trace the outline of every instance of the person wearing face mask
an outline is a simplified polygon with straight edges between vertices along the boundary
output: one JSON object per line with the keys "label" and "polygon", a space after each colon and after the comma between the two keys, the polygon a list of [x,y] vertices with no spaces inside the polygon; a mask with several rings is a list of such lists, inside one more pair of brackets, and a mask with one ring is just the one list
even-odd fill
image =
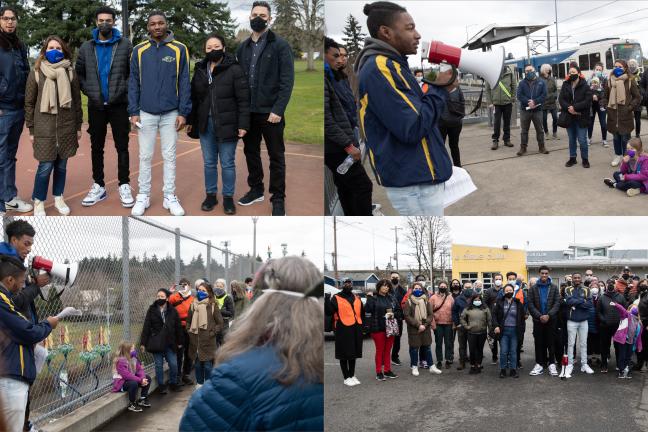
{"label": "person wearing face mask", "polygon": [[614,142],[614,150],[615,156],[610,165],[614,167],[618,166],[622,158],[631,134],[634,128],[634,110],[641,103],[641,99],[639,89],[635,80],[630,78],[627,64],[625,60],[620,59],[615,61],[613,70],[609,76],[609,84],[605,92],[605,101],[607,101],[607,108],[608,116],[607,123],[608,131],[613,134]]}
{"label": "person wearing face mask", "polygon": [[400,367],[401,363],[399,355],[401,346],[400,344],[403,327],[403,313],[400,305],[403,304],[403,300],[408,291],[400,284],[400,274],[394,271],[390,274],[391,286],[390,292],[393,296],[396,303],[396,307],[394,311],[395,317],[397,321],[399,329],[399,334],[395,336],[392,348],[391,362]]}
{"label": "person wearing face mask", "polygon": [[25,101],[25,120],[30,132],[30,139],[33,145],[35,159],[39,161],[35,176],[32,198],[34,202],[34,216],[46,216],[45,207],[50,178],[53,177],[54,206],[60,215],[70,215],[70,210],[63,197],[66,180],[67,162],[69,158],[75,156],[79,145],[83,116],[81,104],[80,84],[71,62],[71,53],[65,42],[57,36],[49,36],[43,45],[27,81]]}
{"label": "person wearing face mask", "polygon": [[269,191],[272,196],[272,216],[285,216],[285,178],[286,174],[284,140],[285,111],[291,96],[294,83],[294,64],[291,47],[284,39],[278,36],[268,28],[272,21],[270,4],[265,1],[255,1],[252,5],[250,18],[251,36],[241,43],[237,51],[237,58],[243,69],[250,87],[250,129],[244,138],[244,150],[248,171],[248,185],[251,189],[237,202],[241,205],[247,206],[264,200],[263,168],[261,162],[260,145],[262,136],[270,158],[270,180]]}
{"label": "person wearing face mask", "polygon": [[580,273],[577,272],[572,275],[572,286],[565,289],[565,299],[566,303],[569,308],[567,324],[568,343],[567,347],[568,359],[568,365],[565,372],[565,378],[571,378],[573,370],[574,358],[574,349],[577,336],[579,341],[579,352],[581,360],[581,371],[592,375],[594,372],[588,364],[587,351],[588,320],[590,315],[590,311],[593,307],[591,292],[582,283],[582,278]]}
{"label": "person wearing face mask", "polygon": [[400,307],[392,293],[392,286],[390,280],[382,279],[376,285],[376,295],[368,297],[365,307],[365,315],[363,318],[367,325],[375,346],[375,363],[376,379],[380,381],[386,381],[387,378],[394,379],[398,377],[391,369],[391,362],[392,348],[394,341],[394,336],[386,336],[386,319],[395,317],[394,311]]}
{"label": "person wearing face mask", "polygon": [[549,266],[543,265],[538,269],[540,276],[529,291],[528,302],[528,310],[533,322],[533,332],[535,351],[535,359],[536,363],[529,375],[534,376],[541,375],[547,367],[551,376],[557,376],[558,374],[555,362],[555,340],[558,324],[558,317],[560,305],[560,295],[558,287],[554,283],[549,275],[550,271]]}
{"label": "person wearing face mask", "polygon": [[182,330],[177,310],[168,303],[170,292],[165,288],[160,288],[157,292],[157,298],[149,307],[146,314],[140,338],[140,349],[154,355],[156,379],[162,395],[167,393],[167,387],[164,382],[164,360],[169,364],[169,386],[171,391],[178,392],[182,390],[178,383],[177,351],[182,350]]}
{"label": "person wearing face mask", "polygon": [[441,281],[438,285],[438,293],[435,293],[430,299],[436,328],[434,328],[436,356],[437,360],[436,368],[441,368],[444,357],[443,345],[445,344],[445,365],[446,369],[450,368],[454,358],[453,328],[452,311],[454,304],[454,299],[448,291],[448,285],[446,281]]}
{"label": "person wearing face mask", "polygon": [[486,97],[490,104],[489,109],[493,110],[494,119],[493,124],[492,145],[491,150],[497,150],[499,145],[500,131],[500,127],[503,122],[503,138],[504,146],[514,147],[510,140],[510,127],[513,104],[518,86],[517,79],[511,68],[505,65],[502,69],[499,82],[495,88],[491,88],[489,83],[486,83]]}
{"label": "person wearing face mask", "polygon": [[355,295],[352,291],[353,287],[351,278],[345,278],[343,282],[342,291],[331,297],[330,305],[333,316],[335,337],[335,358],[339,360],[344,380],[344,384],[348,386],[354,386],[360,384],[360,382],[355,375],[356,358],[362,358],[363,336],[363,318],[365,314],[365,309],[359,296]]}
{"label": "person wearing face mask", "polygon": [[504,295],[498,298],[494,307],[492,317],[493,323],[492,323],[494,334],[500,338],[501,347],[500,358],[500,378],[506,378],[506,369],[510,370],[509,376],[518,378],[517,367],[518,355],[517,348],[518,344],[517,340],[523,336],[522,328],[525,326],[524,313],[524,307],[518,298],[514,298],[514,285],[508,282],[503,289]]}
{"label": "person wearing face mask", "polygon": [[[474,292],[473,291],[471,282],[467,281],[464,285],[462,293],[456,297],[452,308],[453,328],[455,334],[458,342],[459,358],[459,364],[456,370],[464,370],[468,359],[467,354],[467,346],[468,342],[467,337],[467,333],[461,321],[461,317],[466,307],[471,303]],[[455,280],[451,281],[454,287]],[[454,343],[454,335],[453,337],[453,345]]]}
{"label": "person wearing face mask", "polygon": [[547,96],[542,107],[543,117],[542,115],[543,123],[543,129],[546,137],[549,138],[548,119],[548,115],[551,114],[552,120],[552,139],[557,140],[561,139],[557,135],[558,124],[557,123],[557,107],[556,103],[558,94],[556,80],[552,73],[552,67],[548,64],[543,64],[540,69],[540,77],[545,83],[547,90]]}
{"label": "person wearing face mask", "polygon": [[618,311],[620,318],[624,325],[620,325],[615,334],[613,339],[615,343],[619,344],[620,350],[618,368],[618,378],[624,379],[628,379],[632,378],[630,368],[631,357],[634,352],[639,353],[643,352],[642,334],[645,330],[640,319],[638,311],[638,306],[634,304],[629,305],[627,308],[620,304],[611,301],[610,305]]}
{"label": "person wearing face mask", "polygon": [[207,380],[209,380],[217,347],[216,343],[218,334],[222,332],[223,328],[223,319],[215,300],[212,286],[208,282],[203,282],[197,287],[196,296],[191,303],[184,328],[189,333],[189,347],[187,353],[191,360],[195,365],[195,373],[196,383],[200,386]]}
{"label": "person wearing face mask", "polygon": [[[639,90],[641,100],[643,99],[640,84],[642,77],[639,68],[638,63],[636,59],[628,59],[628,72],[631,80],[632,80],[636,83]],[[642,106],[641,101],[634,109],[634,121],[635,127],[634,129],[635,137],[640,137],[641,133],[641,118]]]}
{"label": "person wearing face mask", "polygon": [[454,166],[461,167],[461,162],[459,146],[459,138],[462,128],[462,122],[465,115],[465,97],[459,86],[449,92],[449,96],[444,110],[438,122],[439,127],[444,143],[447,137],[451,155]]}
{"label": "person wearing face mask", "polygon": [[589,86],[581,74],[580,68],[577,64],[573,63],[569,65],[568,76],[562,86],[559,98],[561,124],[567,129],[569,140],[569,159],[565,164],[566,167],[571,167],[577,163],[577,144],[580,144],[580,153],[582,161],[582,165],[585,169],[590,167],[588,156],[587,131],[590,119],[590,112],[592,101],[592,93]]}
{"label": "person wearing face mask", "polygon": [[600,356],[601,352],[600,347],[600,325],[598,321],[596,309],[599,301],[602,294],[599,290],[597,282],[596,285],[591,277],[586,282],[591,294],[593,307],[589,310],[588,323],[587,349],[588,363],[594,367],[600,366],[601,364]]}
{"label": "person wearing face mask", "polygon": [[[137,357],[137,352],[134,345],[128,341],[122,341],[119,346],[114,363],[114,367],[112,392],[128,392],[129,404],[127,410],[135,412],[143,412],[142,407],[152,407],[148,400],[148,394],[151,382],[151,377],[147,375],[142,365]],[[141,387],[140,398],[137,397],[138,391]]]}
{"label": "person wearing face mask", "polygon": [[[639,296],[638,306],[638,311],[644,330],[648,325],[648,279],[640,279],[638,286]],[[634,370],[641,371],[645,363],[648,364],[648,350],[642,352],[638,356],[638,360]],[[641,337],[643,346],[648,346],[648,332],[643,331]]]}
{"label": "person wearing face mask", "polygon": [[213,286],[214,290],[214,296],[222,315],[224,321],[223,326],[223,331],[219,333],[218,340],[219,345],[222,345],[225,336],[229,329],[230,323],[235,317],[235,310],[233,301],[231,296],[225,291],[226,283],[225,279],[217,279]]}
{"label": "person wearing face mask", "polygon": [[[599,323],[599,334],[600,340],[599,345],[601,353],[601,373],[607,373],[608,369],[608,360],[610,357],[610,346],[612,339],[618,328],[620,321],[620,317],[618,311],[610,304],[613,303],[621,304],[625,307],[627,303],[623,295],[616,291],[614,280],[608,279],[605,292],[599,298],[596,308],[597,319]],[[617,367],[619,362],[620,347],[615,342],[615,354]]]}
{"label": "person wearing face mask", "polygon": [[480,373],[482,369],[483,353],[483,348],[486,341],[487,333],[492,330],[492,318],[490,309],[483,305],[480,295],[473,293],[467,306],[460,315],[460,322],[462,327],[466,333],[469,347],[471,369],[469,373],[474,374]]}
{"label": "person wearing face mask", "polygon": [[[516,272],[512,271],[506,272],[507,283],[511,284],[514,288],[514,298],[517,298],[523,306],[523,315],[525,322],[528,317],[528,306],[526,285],[522,281],[521,276],[518,276]],[[523,346],[524,334],[527,326],[521,328],[522,336],[517,339],[517,365],[518,369],[522,369],[521,354]]]}
{"label": "person wearing face mask", "polygon": [[602,62],[597,62],[593,73],[588,82],[592,93],[592,98],[591,113],[588,128],[588,145],[590,145],[596,118],[598,117],[601,130],[602,140],[602,146],[607,149],[609,146],[607,142],[607,116],[605,94],[608,84],[607,76],[603,72],[604,66]]}
{"label": "person wearing face mask", "polygon": [[235,280],[230,283],[230,290],[232,294],[235,312],[235,316],[237,319],[242,316],[244,312],[249,308],[250,302],[246,293],[246,284]]}
{"label": "person wearing face mask", "polygon": [[540,153],[546,154],[550,153],[545,148],[545,138],[542,123],[542,108],[547,96],[547,88],[545,82],[537,77],[535,69],[533,65],[527,64],[524,69],[525,73],[525,79],[519,85],[517,89],[517,98],[520,108],[521,146],[516,155],[521,156],[527,152],[528,136],[531,122],[533,124]]}
{"label": "person wearing face mask", "polygon": [[439,374],[442,372],[434,365],[431,350],[432,337],[431,330],[435,330],[436,326],[432,303],[428,298],[426,290],[420,282],[414,282],[412,285],[412,290],[411,294],[405,302],[403,309],[404,318],[407,324],[408,339],[409,351],[411,363],[412,375],[419,376],[419,353],[422,351],[428,365],[430,365],[429,372]]}
{"label": "person wearing face mask", "polygon": [[187,319],[190,308],[194,300],[191,290],[191,283],[187,278],[182,278],[179,283],[176,291],[169,298],[169,304],[175,308],[178,314],[180,321],[182,334],[181,343],[185,349],[178,351],[177,355],[178,373],[183,384],[189,385],[193,384],[190,375],[192,368],[192,361],[189,355],[189,335],[187,327]]}
{"label": "person wearing face mask", "polygon": [[135,203],[130,186],[129,155],[129,141],[130,125],[127,108],[128,96],[129,63],[132,50],[132,45],[129,39],[123,36],[118,29],[114,28],[116,12],[108,6],[102,6],[95,13],[97,27],[92,30],[92,39],[84,42],[79,49],[75,69],[79,77],[81,90],[88,98],[88,129],[91,139],[91,153],[93,177],[94,182],[82,203],[83,206],[92,206],[107,198],[106,185],[104,179],[104,150],[108,123],[110,126],[117,154],[118,188],[122,207],[131,208]]}
{"label": "person wearing face mask", "polygon": [[[485,291],[483,298],[486,305],[490,309],[492,314],[497,299],[503,297],[503,292],[502,288],[503,284],[503,276],[499,273],[493,275],[493,285]],[[488,340],[492,355],[492,360],[491,364],[495,365],[498,364],[498,350],[499,340],[496,338],[489,338]]]}
{"label": "person wearing face mask", "polygon": [[223,210],[225,214],[231,215],[236,213],[234,199],[236,175],[235,154],[238,140],[246,135],[250,128],[249,86],[244,71],[233,54],[226,52],[226,40],[216,33],[208,36],[205,42],[205,57],[195,65],[191,86],[192,109],[187,121],[187,134],[193,138],[199,138],[203,155],[206,197],[201,206],[202,211],[212,211],[218,203],[218,165],[220,161],[222,184]]}
{"label": "person wearing face mask", "polygon": [[604,182],[608,187],[617,189],[625,192],[629,197],[648,192],[648,155],[643,150],[641,138],[635,137],[629,140],[627,147],[626,154],[623,158],[619,171],[613,172],[613,178],[605,178]]}

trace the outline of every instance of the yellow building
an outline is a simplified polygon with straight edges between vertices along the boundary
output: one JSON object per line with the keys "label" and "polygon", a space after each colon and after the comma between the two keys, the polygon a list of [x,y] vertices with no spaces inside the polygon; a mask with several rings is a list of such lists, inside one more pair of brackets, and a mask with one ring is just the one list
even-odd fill
{"label": "yellow building", "polygon": [[468,280],[473,281],[480,278],[484,283],[484,288],[490,288],[492,283],[494,274],[501,273],[505,280],[507,272],[514,271],[526,281],[528,281],[528,276],[526,266],[526,253],[524,250],[510,249],[506,246],[498,247],[489,247],[466,245],[453,244],[451,249],[452,263],[452,277],[463,282]]}

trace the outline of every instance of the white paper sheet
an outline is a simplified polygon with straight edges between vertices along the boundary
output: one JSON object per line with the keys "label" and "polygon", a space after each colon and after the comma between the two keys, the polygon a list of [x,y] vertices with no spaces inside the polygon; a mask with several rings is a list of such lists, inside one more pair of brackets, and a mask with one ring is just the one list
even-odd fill
{"label": "white paper sheet", "polygon": [[65,308],[57,315],[55,316],[59,319],[62,319],[69,316],[80,316],[82,315],[82,311],[69,306]]}
{"label": "white paper sheet", "polygon": [[471,193],[477,190],[477,188],[466,170],[459,167],[453,166],[453,173],[450,179],[444,183],[445,188],[444,191],[444,207],[447,207],[457,202]]}
{"label": "white paper sheet", "polygon": [[48,354],[48,350],[42,345],[40,344],[36,344],[34,348],[35,362],[37,374],[40,373],[45,363],[46,358]]}

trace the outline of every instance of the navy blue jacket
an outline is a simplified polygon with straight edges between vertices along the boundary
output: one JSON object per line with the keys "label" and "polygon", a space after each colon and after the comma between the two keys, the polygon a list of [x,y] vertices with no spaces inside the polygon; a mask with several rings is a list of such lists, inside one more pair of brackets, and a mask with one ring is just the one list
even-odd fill
{"label": "navy blue jacket", "polygon": [[452,317],[454,325],[460,325],[460,317],[463,311],[468,305],[468,298],[461,294],[456,297],[452,307]]}
{"label": "navy blue jacket", "polygon": [[186,117],[190,115],[192,107],[191,100],[190,72],[189,63],[190,58],[188,48],[183,44],[175,40],[172,31],[159,45],[153,38],[143,42],[134,47],[131,59],[128,92],[128,114],[133,115],[140,115],[140,111],[157,115],[177,110],[179,115]]}
{"label": "navy blue jacket", "polygon": [[26,317],[17,311],[12,301],[10,292],[0,282],[0,376],[24,381],[30,384],[34,382],[36,375],[36,369],[33,345],[45,339],[53,331],[48,321],[35,324]]}
{"label": "navy blue jacket", "polygon": [[325,72],[329,77],[331,83],[353,129],[354,128],[358,127],[358,118],[357,107],[354,94],[349,83],[348,79],[342,78],[338,73],[334,73],[333,71],[327,63],[325,63]]}
{"label": "navy blue jacket", "polygon": [[567,287],[565,291],[565,299],[566,303],[570,308],[568,316],[568,320],[578,322],[587,321],[590,317],[592,307],[593,309],[593,304],[589,289],[581,285],[578,287]]}
{"label": "navy blue jacket", "polygon": [[535,109],[528,111],[536,111],[541,110],[547,94],[547,88],[545,83],[542,79],[536,78],[534,81],[534,86],[532,87],[529,80],[525,79],[520,82],[517,89],[517,98],[519,102],[521,111],[525,111],[528,104],[529,100],[534,100],[536,105]]}
{"label": "navy blue jacket", "polygon": [[322,431],[324,410],[323,401],[323,384],[317,383],[298,382],[288,386],[283,386],[272,376],[282,368],[282,364],[273,346],[262,346],[241,354],[214,368],[211,373],[211,378],[199,389],[194,392],[181,420],[180,431],[268,431],[272,430],[295,431]]}
{"label": "navy blue jacket", "polygon": [[24,106],[26,82],[30,69],[27,57],[27,51],[22,42],[19,49],[6,49],[0,46],[0,109],[23,110]]}

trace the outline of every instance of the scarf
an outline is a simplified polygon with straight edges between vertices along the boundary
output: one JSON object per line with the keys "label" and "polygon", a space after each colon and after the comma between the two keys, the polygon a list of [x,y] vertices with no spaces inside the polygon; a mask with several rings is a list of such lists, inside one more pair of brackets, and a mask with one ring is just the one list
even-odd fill
{"label": "scarf", "polygon": [[194,334],[198,334],[199,329],[206,330],[208,325],[208,312],[207,308],[210,303],[209,298],[205,299],[201,301],[194,300],[194,312],[193,314],[189,332]]}
{"label": "scarf", "polygon": [[[71,108],[72,97],[71,96],[71,83],[72,76],[70,60],[65,59],[53,65],[46,60],[41,61],[40,66],[40,71],[42,71],[46,79],[42,91],[40,113],[58,114],[58,107],[67,109]],[[57,102],[57,95],[58,97],[58,105]]]}
{"label": "scarf", "polygon": [[626,101],[626,97],[625,82],[628,78],[627,74],[621,75],[623,76],[617,78],[614,74],[610,74],[610,95],[608,104],[608,108],[616,109],[618,104],[625,105]]}
{"label": "scarf", "polygon": [[427,319],[427,302],[425,296],[417,297],[411,295],[409,298],[410,304],[415,307],[414,313],[415,319],[420,323]]}
{"label": "scarf", "polygon": [[21,44],[16,32],[10,33],[5,32],[0,29],[0,48],[4,49],[4,50],[8,51],[21,48]]}

